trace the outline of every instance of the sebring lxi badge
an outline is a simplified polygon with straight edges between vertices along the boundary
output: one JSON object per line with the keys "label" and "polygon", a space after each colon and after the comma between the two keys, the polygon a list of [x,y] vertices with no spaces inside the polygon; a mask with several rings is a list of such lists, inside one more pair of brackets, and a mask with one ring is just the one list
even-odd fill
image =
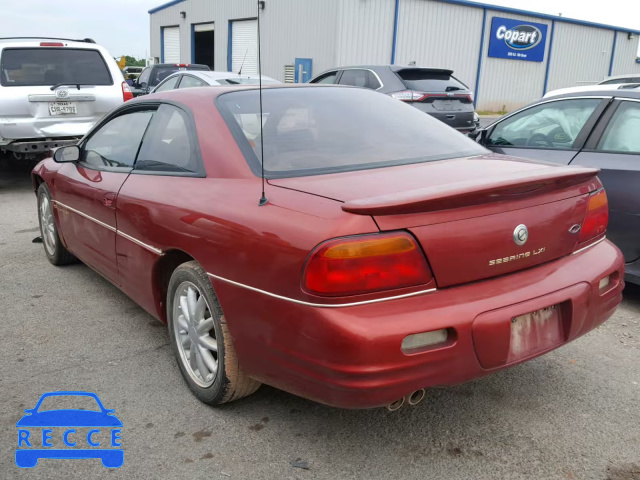
{"label": "sebring lxi badge", "polygon": [[[499,265],[505,263],[528,258],[545,252],[546,248],[542,247],[531,251],[521,252],[514,255],[507,256],[500,258],[489,260],[489,266]],[[519,224],[515,229],[513,233],[513,240],[518,246],[522,246],[527,242],[529,234],[527,227],[523,224]]]}
{"label": "sebring lxi badge", "polygon": [[525,224],[519,224],[515,229],[513,233],[513,239],[516,244],[520,246],[524,245],[528,239],[528,230]]}

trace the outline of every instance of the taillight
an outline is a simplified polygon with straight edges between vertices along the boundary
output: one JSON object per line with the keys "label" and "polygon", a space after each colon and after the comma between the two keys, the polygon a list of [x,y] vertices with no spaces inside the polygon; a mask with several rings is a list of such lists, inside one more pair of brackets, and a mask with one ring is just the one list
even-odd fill
{"label": "taillight", "polygon": [[447,100],[447,99],[452,100],[456,99],[459,100],[464,100],[469,103],[473,103],[473,94],[459,94],[437,93],[425,93],[408,90],[404,91],[389,93],[390,96],[399,100],[408,102],[417,101],[423,101],[427,99],[432,98]]}
{"label": "taillight", "polygon": [[408,90],[405,91],[395,92],[388,94],[392,97],[399,100],[408,102],[420,100],[424,95],[424,94]]}
{"label": "taillight", "polygon": [[40,45],[42,47],[63,47],[64,45],[63,43],[59,42],[41,42]]}
{"label": "taillight", "polygon": [[413,238],[408,233],[375,234],[331,240],[320,245],[312,253],[306,265],[303,276],[303,288],[311,293],[324,296],[353,295],[424,284],[432,280],[432,275],[424,255]]}
{"label": "taillight", "polygon": [[122,84],[123,101],[125,102],[134,98],[133,95],[132,91],[130,87],[125,80]]}
{"label": "taillight", "polygon": [[580,231],[578,243],[580,244],[605,233],[608,225],[608,202],[605,190],[601,189],[590,195],[587,208],[587,212]]}

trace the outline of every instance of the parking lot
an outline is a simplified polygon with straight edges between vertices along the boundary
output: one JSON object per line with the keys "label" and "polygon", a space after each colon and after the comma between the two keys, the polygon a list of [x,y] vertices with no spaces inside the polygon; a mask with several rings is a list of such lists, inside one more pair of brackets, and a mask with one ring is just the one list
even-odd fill
{"label": "parking lot", "polygon": [[[627,286],[623,303],[607,323],[572,344],[530,362],[460,386],[430,389],[423,403],[391,413],[384,409],[355,411],[334,409],[264,386],[253,396],[217,409],[201,404],[186,388],[170,350],[167,329],[99,275],[80,263],[59,269],[48,264],[40,244],[31,241],[39,235],[34,196],[26,167],[0,170],[0,303],[5,324],[0,339],[0,478],[62,478],[74,475],[95,478],[137,478],[280,479],[421,478],[448,479],[533,478],[630,480],[640,478],[640,287]],[[36,469],[18,469],[14,463],[16,423],[26,408],[31,408],[43,392],[68,389],[96,392],[107,408],[114,409],[124,425],[122,433],[125,462],[121,470],[105,470],[98,460],[65,461],[41,460]]]}

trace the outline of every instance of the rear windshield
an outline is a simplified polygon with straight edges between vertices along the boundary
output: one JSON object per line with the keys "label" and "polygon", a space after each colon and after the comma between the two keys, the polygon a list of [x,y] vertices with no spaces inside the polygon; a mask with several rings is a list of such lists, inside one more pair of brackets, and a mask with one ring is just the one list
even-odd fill
{"label": "rear windshield", "polygon": [[184,66],[184,67],[169,65],[171,66],[159,66],[154,69],[154,73],[149,84],[150,86],[154,86],[158,84],[170,75],[175,72],[181,70],[209,70],[208,67],[196,66]]}
{"label": "rear windshield", "polygon": [[[269,178],[300,176],[350,171],[484,154],[486,150],[468,138],[428,115],[391,97],[369,90],[345,87],[323,86],[311,86],[303,88],[271,88],[263,90],[263,126],[265,175]],[[252,89],[232,92],[218,96],[216,103],[254,173],[260,174],[260,132],[259,91]]]}
{"label": "rear windshield", "polygon": [[44,48],[20,48],[3,50],[0,65],[0,80],[2,86],[52,86],[58,84],[108,85],[113,85],[113,81],[103,58],[98,50],[42,47]]}
{"label": "rear windshield", "polygon": [[427,70],[415,69],[406,69],[396,72],[396,73],[408,89],[426,92],[448,92],[462,90],[468,90],[468,87],[451,75],[445,72],[435,72]]}

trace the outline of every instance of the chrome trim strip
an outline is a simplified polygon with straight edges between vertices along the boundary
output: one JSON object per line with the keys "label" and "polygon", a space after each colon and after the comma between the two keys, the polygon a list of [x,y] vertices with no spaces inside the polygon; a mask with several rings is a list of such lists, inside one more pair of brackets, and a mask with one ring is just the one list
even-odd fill
{"label": "chrome trim strip", "polygon": [[84,213],[66,205],[58,201],[53,200],[54,205],[58,205],[65,209],[66,209],[79,215],[104,227],[111,231],[116,232],[116,228],[115,228],[96,219]]}
{"label": "chrome trim strip", "polygon": [[134,243],[135,243],[143,248],[147,249],[147,250],[160,256],[164,255],[164,252],[162,250],[144,243],[137,239],[128,235],[123,232],[119,230],[116,233],[124,238],[129,240]]}
{"label": "chrome trim strip", "polygon": [[79,215],[103,227],[144,248],[158,255],[164,255],[164,252],[162,250],[144,243],[137,239],[119,230],[84,213],[66,205],[58,201],[52,200],[53,204],[61,207]]}
{"label": "chrome trim strip", "polygon": [[415,296],[436,291],[436,288],[428,289],[395,296],[357,302],[337,304],[318,304],[294,299],[276,294],[250,286],[206,272],[211,277],[227,283],[270,296],[278,299],[302,305],[321,308],[338,308],[356,306],[382,302],[392,300],[406,298]]}
{"label": "chrome trim strip", "polygon": [[600,243],[606,239],[606,236],[604,236],[604,237],[593,243],[578,250],[573,252],[572,255],[573,255],[577,254],[594,246]]}

